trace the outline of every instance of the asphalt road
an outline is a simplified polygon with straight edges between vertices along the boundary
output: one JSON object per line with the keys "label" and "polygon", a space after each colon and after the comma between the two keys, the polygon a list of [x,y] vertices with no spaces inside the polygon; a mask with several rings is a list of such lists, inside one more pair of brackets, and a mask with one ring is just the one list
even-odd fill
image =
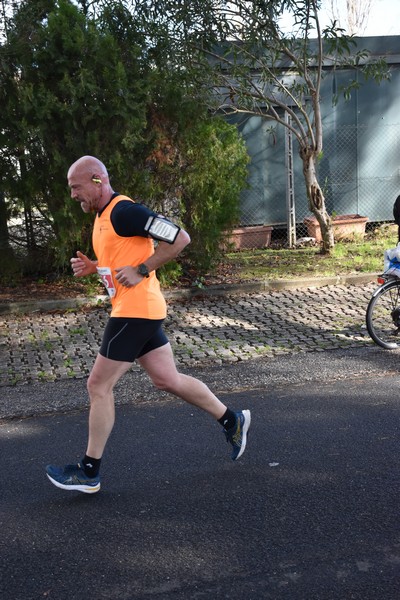
{"label": "asphalt road", "polygon": [[101,492],[93,496],[58,490],[45,478],[44,467],[48,462],[65,464],[81,457],[86,437],[86,421],[84,381],[65,381],[1,389],[6,407],[14,403],[21,418],[0,421],[1,455],[0,597],[4,600],[76,600],[89,597],[95,600],[268,600],[396,600],[400,597],[399,452],[399,354],[365,347],[357,350],[314,352],[192,371],[208,382],[232,408],[251,408],[252,422],[247,450],[238,463],[230,461],[230,450],[219,427],[209,417],[168,396],[152,392],[136,373],[129,374],[118,389],[117,421],[103,461]]}

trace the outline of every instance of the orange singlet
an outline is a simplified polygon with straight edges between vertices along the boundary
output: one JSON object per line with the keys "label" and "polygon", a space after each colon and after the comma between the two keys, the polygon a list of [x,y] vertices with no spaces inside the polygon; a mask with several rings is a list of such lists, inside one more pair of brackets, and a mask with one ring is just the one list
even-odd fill
{"label": "orange singlet", "polygon": [[111,299],[112,308],[111,317],[139,318],[152,319],[164,319],[166,315],[166,303],[160,289],[160,285],[155,272],[151,272],[148,278],[144,277],[140,283],[133,287],[127,288],[117,282],[115,269],[130,265],[135,267],[144,262],[154,253],[154,246],[152,238],[138,236],[124,237],[118,235],[115,231],[111,221],[111,213],[116,204],[123,199],[135,202],[126,196],[118,195],[110,201],[101,214],[97,214],[93,228],[92,241],[94,251],[98,261],[97,269]]}

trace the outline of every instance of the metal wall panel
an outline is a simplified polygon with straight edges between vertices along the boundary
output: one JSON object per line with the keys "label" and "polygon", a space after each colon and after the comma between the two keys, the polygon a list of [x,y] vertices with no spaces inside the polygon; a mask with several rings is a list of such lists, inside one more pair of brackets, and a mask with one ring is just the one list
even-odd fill
{"label": "metal wall panel", "polygon": [[[400,37],[390,38],[368,38],[364,40],[376,54],[392,49],[390,58],[392,75],[391,82],[384,81],[379,85],[371,81],[360,81],[360,89],[354,91],[348,102],[341,98],[335,107],[332,102],[334,96],[343,84],[357,77],[357,72],[349,70],[327,71],[321,89],[321,97],[324,132],[324,144],[323,157],[318,167],[319,181],[326,195],[327,207],[330,213],[345,214],[355,213],[369,217],[370,221],[392,220],[392,209],[395,198],[400,194],[400,56],[394,55],[393,48],[400,48]],[[273,225],[286,225],[286,199],[285,128],[278,125],[271,130],[272,123],[257,117],[244,117],[238,115],[229,117],[230,122],[235,122],[246,141],[251,160],[249,167],[249,189],[243,191],[241,198],[242,225],[264,224]],[[297,143],[294,139],[294,182],[295,188],[296,222],[301,224],[305,216],[310,215]]]}

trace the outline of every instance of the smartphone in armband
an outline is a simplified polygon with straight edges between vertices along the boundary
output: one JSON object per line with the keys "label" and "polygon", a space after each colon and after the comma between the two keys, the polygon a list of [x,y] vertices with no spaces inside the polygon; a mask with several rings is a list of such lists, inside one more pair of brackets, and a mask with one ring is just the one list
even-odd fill
{"label": "smartphone in armband", "polygon": [[148,220],[144,228],[147,233],[154,239],[172,244],[174,243],[179,232],[181,228],[176,225],[163,217],[155,216],[151,216]]}

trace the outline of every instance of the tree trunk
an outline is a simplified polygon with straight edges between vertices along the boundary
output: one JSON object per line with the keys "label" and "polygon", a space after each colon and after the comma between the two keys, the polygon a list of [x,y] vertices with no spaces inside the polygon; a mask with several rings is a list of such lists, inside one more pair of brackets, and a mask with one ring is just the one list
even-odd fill
{"label": "tree trunk", "polygon": [[326,209],[324,194],[318,182],[316,171],[316,159],[315,152],[305,149],[300,149],[300,156],[303,162],[303,172],[305,180],[308,200],[310,210],[315,216],[320,226],[322,239],[322,252],[329,254],[334,246],[334,239],[332,221]]}
{"label": "tree trunk", "polygon": [[0,191],[0,248],[1,252],[6,251],[10,248],[8,231],[7,218],[7,212],[5,200],[3,192]]}
{"label": "tree trunk", "polygon": [[13,250],[10,244],[9,239],[7,216],[7,210],[4,193],[0,191],[0,249],[2,260],[0,266],[0,275],[7,275],[16,272],[18,269],[17,261]]}

